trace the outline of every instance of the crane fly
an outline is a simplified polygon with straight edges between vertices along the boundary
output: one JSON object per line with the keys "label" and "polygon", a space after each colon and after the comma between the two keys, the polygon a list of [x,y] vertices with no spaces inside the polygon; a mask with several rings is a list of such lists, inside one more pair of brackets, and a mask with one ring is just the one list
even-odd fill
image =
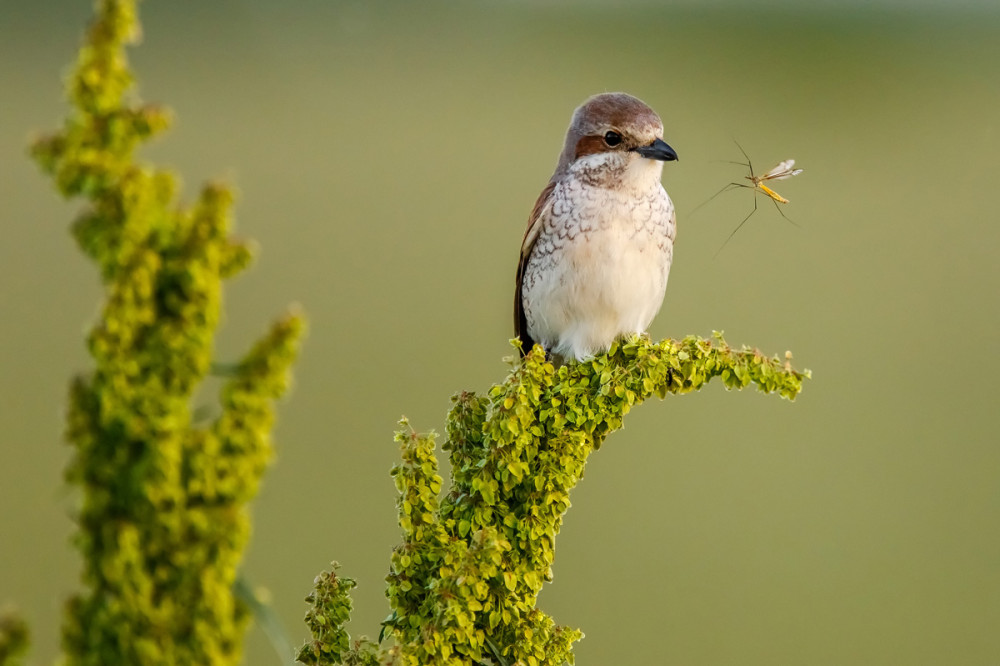
{"label": "crane fly", "polygon": [[776,202],[785,204],[789,203],[789,201],[763,183],[767,181],[774,180],[783,180],[802,173],[803,169],[793,169],[795,163],[795,159],[789,159],[781,162],[762,176],[754,176],[751,168],[751,175],[744,177],[753,183],[752,187],[757,188]]}
{"label": "crane fly", "polygon": [[759,192],[771,199],[779,213],[788,221],[794,225],[795,223],[784,214],[778,204],[786,204],[790,201],[765,184],[769,181],[783,180],[802,173],[803,169],[794,169],[795,159],[784,160],[762,175],[755,175],[751,160],[741,145],[737,142],[738,147],[745,158],[746,162],[732,162],[748,168],[750,173],[744,178],[751,183],[731,182],[705,202],[706,204],[720,194],[734,188],[744,188],[753,190],[754,194],[753,209],[730,234],[716,253],[720,252],[730,240],[757,211],[757,193]]}

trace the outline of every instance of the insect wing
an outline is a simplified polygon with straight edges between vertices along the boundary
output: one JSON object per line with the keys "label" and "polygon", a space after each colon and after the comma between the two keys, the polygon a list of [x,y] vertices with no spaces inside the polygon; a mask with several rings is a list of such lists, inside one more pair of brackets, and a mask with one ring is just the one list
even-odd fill
{"label": "insect wing", "polygon": [[799,174],[804,170],[800,169],[793,169],[795,163],[795,159],[790,159],[781,162],[764,175],[760,180],[782,180]]}
{"label": "insect wing", "polygon": [[803,171],[803,169],[798,169],[791,170],[771,177],[767,180],[783,180],[793,176],[800,175]]}

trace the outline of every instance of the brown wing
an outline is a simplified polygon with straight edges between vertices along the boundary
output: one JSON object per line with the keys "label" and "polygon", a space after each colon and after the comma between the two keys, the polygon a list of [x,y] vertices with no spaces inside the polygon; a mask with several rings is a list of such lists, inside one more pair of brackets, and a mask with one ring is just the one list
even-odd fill
{"label": "brown wing", "polygon": [[549,204],[557,181],[552,180],[543,190],[537,200],[531,213],[522,243],[516,278],[516,284],[514,304],[514,320],[515,336],[521,340],[521,355],[523,356],[532,349],[535,343],[527,332],[527,324],[522,302],[522,281],[527,262],[542,226],[543,213]]}

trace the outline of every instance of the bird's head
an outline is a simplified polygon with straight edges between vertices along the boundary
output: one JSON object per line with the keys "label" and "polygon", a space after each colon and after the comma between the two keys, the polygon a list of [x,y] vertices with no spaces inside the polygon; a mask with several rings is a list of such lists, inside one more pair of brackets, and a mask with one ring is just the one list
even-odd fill
{"label": "bird's head", "polygon": [[659,180],[663,162],[677,160],[677,154],[663,139],[663,126],[660,117],[647,105],[633,96],[623,93],[604,93],[589,98],[574,112],[556,174],[573,173],[595,184],[606,186],[640,186]]}

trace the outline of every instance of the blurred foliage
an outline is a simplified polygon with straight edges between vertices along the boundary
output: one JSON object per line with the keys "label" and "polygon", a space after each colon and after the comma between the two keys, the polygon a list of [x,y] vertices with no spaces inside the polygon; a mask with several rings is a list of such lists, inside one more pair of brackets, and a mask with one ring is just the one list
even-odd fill
{"label": "blurred foliage", "polygon": [[0,613],[0,666],[18,666],[23,663],[22,658],[27,651],[29,643],[29,636],[28,627],[25,621],[11,610],[5,610]]}
{"label": "blurred foliage", "polygon": [[232,193],[223,185],[209,184],[188,210],[175,204],[177,185],[172,173],[136,162],[134,150],[169,124],[168,111],[130,99],[134,81],[123,49],[140,35],[134,3],[127,0],[102,0],[68,84],[72,112],[61,131],[34,143],[32,154],[66,197],[82,197],[90,203],[72,228],[79,247],[99,265],[107,299],[87,342],[96,369],[72,381],[66,436],[76,451],[66,476],[83,490],[75,541],[84,558],[83,583],[87,589],[68,602],[62,638],[67,664],[238,664],[248,611],[231,591],[249,532],[248,505],[273,454],[270,433],[274,418],[273,402],[285,392],[304,327],[302,316],[293,313],[275,323],[228,375],[220,395],[221,414],[203,427],[192,425],[191,398],[212,367],[213,337],[220,318],[222,282],[250,264],[248,244],[230,238]]}
{"label": "blurred foliage", "polygon": [[554,367],[538,345],[522,360],[514,360],[509,376],[485,394],[458,394],[446,425],[452,484],[443,499],[433,434],[417,434],[404,419],[395,439],[401,444],[402,461],[391,470],[400,494],[397,504],[404,543],[393,551],[387,591],[392,611],[382,630],[394,637],[396,645],[379,653],[372,642],[362,639],[352,648],[344,627],[350,616],[352,580],[325,573],[318,577],[307,620],[314,638],[301,649],[298,660],[310,664],[363,664],[396,663],[408,666],[480,663],[535,666],[574,663],[571,645],[584,635],[578,630],[556,625],[551,617],[534,607],[543,584],[552,579],[555,539],[570,503],[568,494],[582,477],[587,460],[611,432],[621,428],[629,410],[650,397],[696,391],[717,376],[729,390],[755,385],[759,390],[794,400],[810,372],[792,369],[790,353],[783,359],[766,357],[754,349],[733,350],[717,332],[711,340],[695,337],[651,343],[645,336],[614,344],[608,352],[589,361]]}

